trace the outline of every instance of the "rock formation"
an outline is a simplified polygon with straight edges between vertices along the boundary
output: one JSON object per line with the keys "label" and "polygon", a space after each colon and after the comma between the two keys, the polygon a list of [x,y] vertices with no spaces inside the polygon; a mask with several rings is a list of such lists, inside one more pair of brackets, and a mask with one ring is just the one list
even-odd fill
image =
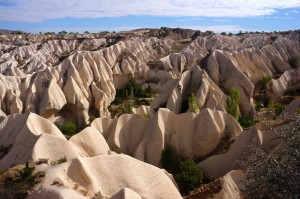
{"label": "rock formation", "polygon": [[[257,93],[265,91],[266,102],[269,98],[279,102],[286,92],[299,90],[300,72],[298,61],[300,57],[299,31],[257,34],[240,34],[229,36],[191,30],[163,28],[160,29],[145,29],[116,33],[48,35],[32,35],[28,34],[12,35],[0,35],[0,169],[8,169],[13,166],[30,162],[39,171],[45,172],[45,179],[30,194],[28,198],[81,198],[102,197],[115,199],[128,198],[181,198],[176,183],[170,174],[159,168],[162,151],[168,146],[172,147],[177,155],[186,158],[200,160],[198,165],[210,179],[222,179],[223,185],[213,198],[241,198],[238,180],[242,175],[240,171],[235,171],[234,161],[241,161],[246,158],[253,138],[259,139],[261,148],[273,150],[284,145],[275,139],[274,130],[253,128],[244,131],[236,119],[227,113],[228,92],[234,87],[238,90],[240,97],[239,103],[240,119],[252,121],[258,117],[255,107]],[[110,110],[114,107],[123,108],[114,101],[118,90],[123,89],[131,78],[144,89],[149,87],[154,91],[149,98],[139,99],[135,96],[127,101],[152,100],[150,104],[132,108],[133,114],[124,114],[117,118],[111,118]],[[54,123],[62,125],[73,120],[81,132],[66,138]],[[299,109],[299,100],[294,100],[279,118]],[[195,95],[195,105],[201,111],[196,114],[192,112],[188,102]],[[227,151],[220,151],[225,141],[228,146]],[[272,79],[262,86],[262,79]]]}

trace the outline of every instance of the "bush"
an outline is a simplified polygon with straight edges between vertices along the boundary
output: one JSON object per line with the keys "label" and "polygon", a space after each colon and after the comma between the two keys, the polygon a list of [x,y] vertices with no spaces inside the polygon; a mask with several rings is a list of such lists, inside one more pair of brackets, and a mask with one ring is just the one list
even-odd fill
{"label": "bush", "polygon": [[177,155],[174,149],[170,146],[166,146],[161,155],[161,163],[164,169],[171,173],[175,176],[175,180],[177,183],[181,193],[184,195],[186,195],[191,191],[201,186],[202,182],[204,178],[204,173],[198,165],[192,160],[186,159]]}
{"label": "bush", "polygon": [[91,123],[97,118],[93,115],[91,115],[89,118],[89,122]]}
{"label": "bush", "polygon": [[268,110],[269,116],[273,118],[274,119],[279,115],[280,115],[282,111],[283,111],[285,107],[282,104],[278,103],[274,103],[273,100],[270,100],[268,104]]}
{"label": "bush", "polygon": [[4,171],[4,170],[0,168],[0,176],[3,175]]}
{"label": "bush", "polygon": [[197,100],[195,96],[193,92],[188,98],[189,111],[194,112],[192,113],[198,114],[200,111],[197,101]]}
{"label": "bush", "polygon": [[237,121],[239,117],[239,106],[240,96],[239,92],[236,88],[232,87],[234,88],[231,88],[229,92],[229,96],[230,98],[226,100],[227,105],[226,109],[227,109],[228,114],[232,115]]}
{"label": "bush", "polygon": [[191,191],[197,188],[201,185],[204,178],[204,173],[196,163],[192,160],[184,160],[179,163],[179,170],[180,168],[179,174],[175,175],[175,179],[178,183],[180,185],[181,189],[182,192],[187,194]]}
{"label": "bush", "polygon": [[257,103],[255,109],[257,110],[255,111],[260,111],[260,109],[264,107],[262,103],[258,102],[260,103]]}
{"label": "bush", "polygon": [[64,135],[71,136],[76,134],[78,129],[77,128],[76,124],[72,121],[68,121],[66,124],[62,125],[56,124],[56,125]]}
{"label": "bush", "polygon": [[171,173],[177,172],[175,171],[177,170],[179,163],[179,158],[178,156],[172,147],[168,145],[167,144],[162,152],[161,157],[160,163],[161,162],[162,167]]}
{"label": "bush", "polygon": [[67,162],[67,160],[66,156],[65,156],[61,158],[56,161],[51,162],[52,167],[54,165],[61,164]]}
{"label": "bush", "polygon": [[273,78],[270,76],[264,76],[260,82],[264,89],[265,88],[266,88],[267,83]]}
{"label": "bush", "polygon": [[289,65],[293,68],[297,68],[298,61],[297,58],[290,58],[289,61]]}
{"label": "bush", "polygon": [[130,101],[128,102],[127,102],[123,105],[122,110],[122,114],[133,114],[132,107],[132,105]]}
{"label": "bush", "polygon": [[32,167],[27,164],[29,163],[26,163],[25,169],[24,167],[21,171],[20,169],[19,173],[20,177],[24,180],[29,179],[31,178],[34,171],[35,171],[35,167]]}
{"label": "bush", "polygon": [[239,121],[240,125],[244,128],[247,128],[256,124],[257,123],[259,123],[259,120],[253,120],[245,118],[240,118]]}

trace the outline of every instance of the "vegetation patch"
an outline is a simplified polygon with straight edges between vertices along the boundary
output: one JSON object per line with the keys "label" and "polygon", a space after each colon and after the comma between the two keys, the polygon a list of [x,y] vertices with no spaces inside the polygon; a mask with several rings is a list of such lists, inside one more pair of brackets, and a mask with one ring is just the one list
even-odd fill
{"label": "vegetation patch", "polygon": [[279,103],[274,103],[273,100],[269,100],[268,107],[268,114],[270,118],[274,119],[281,114],[282,111],[284,110],[285,106]]}
{"label": "vegetation patch", "polygon": [[115,99],[113,103],[117,105],[122,103],[127,100],[131,99],[135,97],[138,98],[148,98],[152,97],[153,93],[153,92],[150,86],[148,86],[145,90],[138,84],[137,84],[135,80],[130,80],[125,87],[116,91],[116,95]]}
{"label": "vegetation patch", "polygon": [[193,92],[188,98],[189,111],[194,112],[192,113],[198,114],[200,112],[199,105],[198,106],[197,100]]}
{"label": "vegetation patch", "polygon": [[41,183],[45,175],[44,172],[36,171],[35,172],[35,168],[27,163],[24,167],[24,165],[20,165],[13,168],[11,168],[3,172],[0,176],[0,198],[7,199],[22,199],[27,198],[29,194],[34,188],[37,184]]}
{"label": "vegetation patch", "polygon": [[260,84],[261,85],[263,89],[265,89],[267,84],[272,78],[271,76],[265,76],[261,79]]}
{"label": "vegetation patch", "polygon": [[109,110],[111,113],[112,117],[118,116],[122,114],[133,114],[132,107],[137,107],[143,105],[150,105],[151,100],[154,93],[149,85],[146,89],[144,89],[138,84],[137,84],[135,80],[130,80],[125,87],[116,91],[116,94],[115,99],[112,103],[109,108]]}
{"label": "vegetation patch", "polygon": [[54,165],[56,165],[61,164],[67,162],[67,160],[66,156],[63,157],[55,161],[51,162],[52,167]]}
{"label": "vegetation patch", "polygon": [[162,167],[168,171],[168,172],[173,174],[176,181],[179,187],[181,194],[186,195],[191,191],[201,186],[203,182],[205,176],[203,171],[201,169],[197,164],[197,163],[192,160],[184,158],[179,156],[172,147],[167,145],[163,151],[162,152],[161,157],[161,161]]}
{"label": "vegetation patch", "polygon": [[238,120],[239,116],[239,109],[240,95],[238,89],[237,89],[233,87],[229,91],[229,95],[230,99],[229,97],[226,102],[227,103],[226,110],[227,108],[227,113],[231,115],[237,120]]}
{"label": "vegetation patch", "polygon": [[69,121],[63,125],[57,124],[56,122],[56,125],[65,136],[70,137],[74,135],[78,132],[78,128],[75,123],[76,122],[70,121]]}
{"label": "vegetation patch", "polygon": [[293,68],[297,68],[298,64],[298,59],[296,58],[290,58],[288,62],[289,62],[289,65]]}
{"label": "vegetation patch", "polygon": [[259,120],[253,120],[245,118],[241,118],[240,117],[239,122],[243,129],[248,128],[260,122]]}

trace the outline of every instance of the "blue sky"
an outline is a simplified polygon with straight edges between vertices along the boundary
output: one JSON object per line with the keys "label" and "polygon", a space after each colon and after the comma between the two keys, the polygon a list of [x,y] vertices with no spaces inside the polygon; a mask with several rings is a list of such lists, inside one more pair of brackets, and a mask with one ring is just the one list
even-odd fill
{"label": "blue sky", "polygon": [[0,0],[0,29],[20,30],[34,33],[52,31],[57,32],[63,30],[75,32],[83,32],[87,30],[91,32],[107,31],[115,31],[130,30],[140,28],[145,28],[176,27],[198,29],[203,31],[208,30],[212,30],[216,32],[238,32],[239,30],[246,31],[267,31],[300,29],[300,0],[289,0],[285,1],[279,0],[70,0],[66,1],[60,0]]}

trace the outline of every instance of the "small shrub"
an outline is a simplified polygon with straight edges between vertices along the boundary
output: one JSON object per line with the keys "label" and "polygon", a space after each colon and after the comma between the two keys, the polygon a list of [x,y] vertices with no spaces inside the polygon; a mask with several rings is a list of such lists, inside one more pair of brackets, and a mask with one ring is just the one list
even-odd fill
{"label": "small shrub", "polygon": [[25,168],[23,168],[23,169],[19,171],[19,176],[20,174],[21,179],[23,179],[23,180],[31,178],[34,171],[35,171],[35,167],[32,167],[28,165],[28,164],[27,162]]}
{"label": "small shrub", "polygon": [[289,62],[289,65],[293,68],[297,68],[298,61],[297,58],[290,58],[288,62]]}
{"label": "small shrub", "polygon": [[67,124],[61,125],[56,123],[55,125],[57,126],[64,135],[71,136],[76,134],[78,129],[76,125],[73,121],[70,121],[66,123]]}
{"label": "small shrub", "polygon": [[77,130],[77,127],[75,123],[71,121],[68,122],[64,125],[63,132],[65,135],[71,135],[69,136],[76,134]]}
{"label": "small shrub", "polygon": [[268,104],[268,112],[271,118],[272,117],[274,119],[279,115],[280,115],[282,111],[283,111],[285,107],[282,104],[278,103],[274,103],[273,100],[270,100]]}
{"label": "small shrub", "polygon": [[257,103],[255,109],[257,110],[255,111],[260,111],[260,109],[264,107],[262,103]]}
{"label": "small shrub", "polygon": [[51,165],[56,165],[61,164],[67,162],[67,160],[66,156],[63,157],[55,161],[51,162]]}
{"label": "small shrub", "polygon": [[91,115],[89,119],[89,122],[91,123],[97,118],[93,115]]}
{"label": "small shrub", "polygon": [[204,179],[204,173],[198,165],[192,160],[181,157],[180,157],[172,147],[167,145],[163,151],[162,152],[160,161],[164,169],[173,174],[178,185],[181,193],[184,195],[188,194],[191,191],[201,186],[202,182]]}
{"label": "small shrub", "polygon": [[3,175],[4,171],[4,170],[0,168],[0,176]]}
{"label": "small shrub", "polygon": [[197,100],[195,96],[193,92],[188,98],[189,111],[194,112],[192,113],[198,114],[200,111],[197,101]]}
{"label": "small shrub", "polygon": [[240,118],[239,121],[240,125],[244,128],[247,128],[256,124],[257,123],[259,123],[259,120],[253,120],[245,118]]}
{"label": "small shrub", "polygon": [[240,96],[239,92],[236,88],[232,87],[234,88],[231,88],[229,92],[229,97],[231,98],[227,99],[227,107],[226,107],[228,114],[232,115],[237,121],[239,117],[239,106]]}
{"label": "small shrub", "polygon": [[270,76],[264,76],[260,82],[263,88],[266,88],[267,83],[273,78]]}
{"label": "small shrub", "polygon": [[196,163],[192,160],[184,160],[179,163],[179,167],[180,171],[179,174],[175,175],[175,179],[178,184],[180,185],[181,191],[182,192],[187,194],[191,191],[197,188],[201,185],[204,178],[204,173]]}
{"label": "small shrub", "polygon": [[123,105],[122,110],[122,114],[133,114],[132,107],[132,106],[131,102],[127,102]]}
{"label": "small shrub", "polygon": [[172,173],[174,173],[176,171],[176,167],[178,167],[179,162],[179,158],[175,151],[171,146],[168,145],[167,144],[162,152],[161,156],[161,160],[160,161],[163,168]]}

